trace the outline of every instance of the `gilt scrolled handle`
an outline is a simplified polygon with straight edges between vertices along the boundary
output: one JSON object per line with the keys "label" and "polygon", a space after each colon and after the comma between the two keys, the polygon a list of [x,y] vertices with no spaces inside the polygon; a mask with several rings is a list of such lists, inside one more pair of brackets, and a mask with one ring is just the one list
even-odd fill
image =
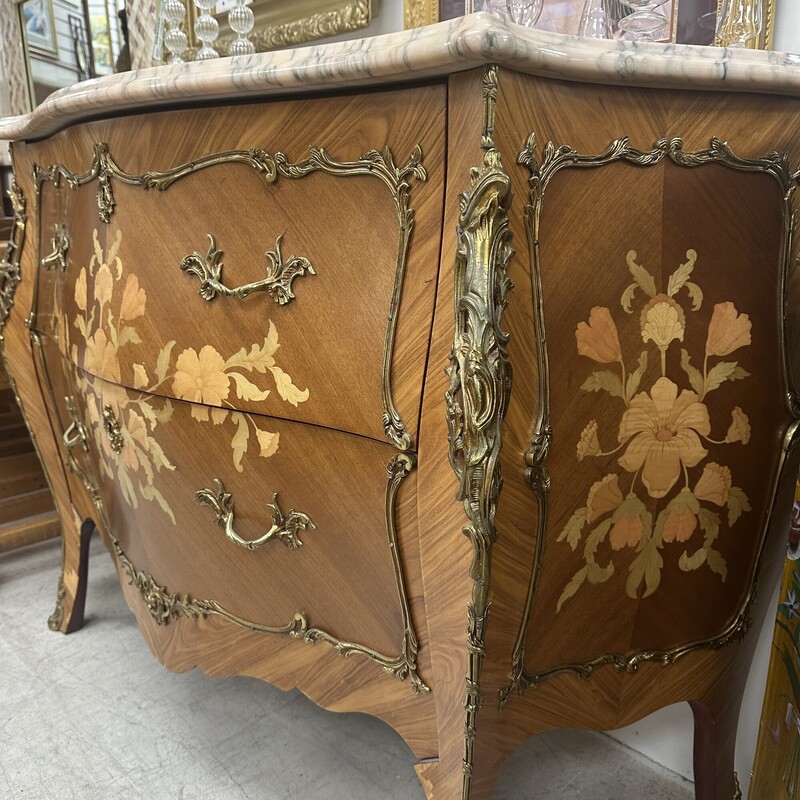
{"label": "gilt scrolled handle", "polygon": [[285,515],[280,506],[277,493],[273,494],[271,503],[265,506],[272,511],[273,520],[271,528],[258,538],[250,540],[243,539],[234,529],[234,501],[232,495],[226,491],[221,480],[214,479],[215,490],[203,489],[195,492],[195,498],[200,504],[209,506],[215,512],[215,523],[224,530],[227,537],[236,544],[251,551],[259,548],[273,540],[278,540],[293,551],[304,544],[299,537],[299,531],[317,528],[308,515],[291,509]]}
{"label": "gilt scrolled handle", "polygon": [[71,423],[63,432],[62,437],[62,441],[65,447],[68,451],[78,444],[82,446],[84,450],[88,451],[88,439],[85,427],[79,420],[71,397],[65,397],[65,402],[67,410],[71,419]]}
{"label": "gilt scrolled handle", "polygon": [[308,274],[317,275],[308,258],[300,256],[291,256],[285,263],[281,250],[283,235],[278,236],[274,250],[269,250],[264,253],[269,265],[264,279],[233,288],[226,286],[222,280],[223,260],[223,251],[217,249],[216,238],[208,233],[209,247],[205,256],[196,251],[184,258],[180,266],[181,270],[200,279],[199,295],[205,300],[210,302],[218,296],[230,297],[242,299],[253,293],[266,292],[278,305],[286,305],[295,298],[292,286],[294,279]]}

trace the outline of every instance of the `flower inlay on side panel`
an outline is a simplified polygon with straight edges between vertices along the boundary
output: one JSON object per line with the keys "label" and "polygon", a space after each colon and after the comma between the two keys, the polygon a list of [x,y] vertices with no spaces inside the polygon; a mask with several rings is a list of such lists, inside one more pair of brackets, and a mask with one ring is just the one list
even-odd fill
{"label": "flower inlay on side panel", "polygon": [[[599,585],[614,575],[616,553],[631,548],[636,553],[628,569],[626,592],[632,598],[650,596],[659,587],[665,544],[685,544],[677,563],[684,572],[707,566],[724,581],[728,572],[725,559],[714,546],[720,531],[722,510],[726,508],[729,527],[750,507],[746,494],[734,484],[729,467],[709,459],[708,445],[746,445],[750,438],[750,423],[743,409],[734,405],[727,420],[712,419],[705,398],[725,382],[750,377],[738,362],[724,358],[751,343],[751,323],[747,314],[740,314],[731,302],[716,303],[709,323],[704,351],[693,365],[688,349],[680,348],[681,385],[667,375],[666,356],[670,348],[681,346],[693,312],[699,311],[704,299],[701,287],[690,279],[697,259],[696,251],[688,250],[687,260],[670,276],[666,292],[657,292],[655,280],[630,250],[627,261],[633,280],[620,298],[624,313],[634,314],[634,302],[644,294],[647,299],[638,316],[644,349],[638,354],[634,369],[629,371],[610,308],[592,307],[588,321],[578,323],[576,334],[578,354],[610,367],[594,370],[580,388],[587,392],[605,392],[619,401],[619,421],[617,429],[602,429],[594,418],[586,424],[577,441],[576,460],[614,455],[621,470],[609,473],[590,487],[585,505],[575,511],[559,535],[575,551],[582,545],[585,564],[569,581],[559,598],[557,610],[587,582]],[[669,498],[655,520],[645,501]],[[611,554],[604,564],[597,550],[607,541]],[[651,385],[642,386],[644,377],[657,372]],[[712,429],[727,425],[727,433],[714,435]]]}

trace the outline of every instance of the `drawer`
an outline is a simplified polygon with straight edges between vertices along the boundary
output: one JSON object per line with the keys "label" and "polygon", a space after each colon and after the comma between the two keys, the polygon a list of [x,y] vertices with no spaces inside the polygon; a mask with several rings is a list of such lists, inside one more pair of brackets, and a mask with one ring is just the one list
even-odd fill
{"label": "drawer", "polygon": [[414,446],[436,282],[443,196],[444,95],[442,87],[423,87],[351,98],[330,98],[227,109],[158,113],[131,120],[83,125],[61,135],[72,139],[73,162],[60,168],[75,175],[86,172],[95,157],[102,166],[103,184],[94,176],[72,189],[68,218],[69,252],[61,299],[71,340],[68,351],[78,367],[104,380],[194,403],[306,422],[393,443],[404,450]]}
{"label": "drawer", "polygon": [[[204,609],[217,608],[233,623],[276,635],[289,635],[374,659],[376,666],[403,677],[410,668],[409,689],[421,687],[414,671],[416,642],[410,611],[405,564],[417,558],[416,483],[413,455],[398,453],[389,445],[312,426],[230,411],[215,419],[202,417],[194,405],[116,386],[79,372],[81,410],[102,479],[99,486],[106,526],[136,570],[165,590]],[[231,452],[241,446],[240,472]]]}

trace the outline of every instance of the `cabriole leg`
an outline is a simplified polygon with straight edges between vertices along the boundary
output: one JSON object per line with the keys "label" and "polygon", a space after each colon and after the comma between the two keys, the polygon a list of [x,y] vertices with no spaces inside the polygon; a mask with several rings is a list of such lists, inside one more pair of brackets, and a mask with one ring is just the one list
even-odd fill
{"label": "cabriole leg", "polygon": [[62,536],[62,569],[58,584],[56,608],[48,619],[48,627],[52,630],[70,634],[83,626],[88,571],[88,560],[90,539],[96,527],[90,518],[81,522],[76,516],[63,525]]}

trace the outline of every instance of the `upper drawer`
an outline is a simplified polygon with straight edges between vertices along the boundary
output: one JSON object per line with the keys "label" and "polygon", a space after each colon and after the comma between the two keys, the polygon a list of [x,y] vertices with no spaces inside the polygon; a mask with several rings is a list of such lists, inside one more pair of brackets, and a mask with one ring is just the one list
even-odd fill
{"label": "upper drawer", "polygon": [[161,113],[79,126],[29,148],[31,158],[41,165],[62,164],[41,182],[41,200],[62,185],[74,185],[65,215],[69,246],[63,293],[64,323],[71,339],[68,351],[79,367],[112,382],[197,403],[289,418],[390,441],[402,447],[414,446],[436,282],[443,196],[445,91],[438,86],[352,97],[325,98],[234,108]]}

